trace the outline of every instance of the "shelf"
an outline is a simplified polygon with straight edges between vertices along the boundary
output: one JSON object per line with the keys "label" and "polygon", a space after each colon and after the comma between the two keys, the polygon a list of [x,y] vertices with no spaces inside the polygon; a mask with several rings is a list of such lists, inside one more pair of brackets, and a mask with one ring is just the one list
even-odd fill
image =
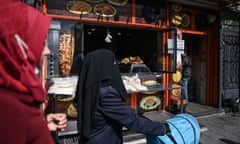
{"label": "shelf", "polygon": [[192,30],[182,29],[182,33],[190,34],[201,35],[207,35],[207,32],[203,31]]}
{"label": "shelf", "polygon": [[128,91],[129,94],[134,93],[139,93],[154,92],[165,91],[169,90],[178,89],[183,89],[183,87],[171,87],[172,84],[170,84],[166,86],[163,84],[158,83],[158,84],[152,86],[148,86],[147,89],[147,90],[132,91]]}
{"label": "shelf", "polygon": [[158,29],[162,29],[167,28],[166,26],[162,26],[150,24],[136,23],[124,21],[118,21],[103,19],[99,19],[99,20],[95,18],[83,18],[72,16],[59,15],[51,14],[45,14],[48,16],[54,19],[62,20],[79,21],[83,23],[87,23],[103,25],[111,25],[126,27],[132,27],[147,28]]}

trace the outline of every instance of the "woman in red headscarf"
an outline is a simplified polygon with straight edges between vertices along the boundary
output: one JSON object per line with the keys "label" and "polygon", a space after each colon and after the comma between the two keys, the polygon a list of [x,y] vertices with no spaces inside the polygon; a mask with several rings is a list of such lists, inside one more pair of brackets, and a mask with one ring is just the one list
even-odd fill
{"label": "woman in red headscarf", "polygon": [[41,82],[38,77],[37,73],[41,59],[46,37],[50,26],[50,19],[43,15],[33,8],[23,3],[19,0],[0,0],[0,15],[1,19],[0,26],[0,86],[0,112],[1,116],[0,123],[0,143],[7,144],[53,144],[54,142],[49,131],[47,124],[39,108],[40,104],[44,103],[46,94]]}

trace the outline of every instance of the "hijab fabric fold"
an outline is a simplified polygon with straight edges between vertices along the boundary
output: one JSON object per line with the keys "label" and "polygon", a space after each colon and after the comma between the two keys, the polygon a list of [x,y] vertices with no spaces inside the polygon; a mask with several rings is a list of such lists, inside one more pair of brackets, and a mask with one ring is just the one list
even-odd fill
{"label": "hijab fabric fold", "polygon": [[[35,68],[39,67],[41,56],[44,46],[46,37],[49,29],[50,23],[50,18],[45,16],[30,6],[21,2],[20,0],[10,0],[6,1],[0,0],[0,15],[1,19],[0,26],[0,55],[1,59],[0,64],[0,87],[14,91],[31,95],[35,99],[33,100],[40,103],[45,100],[45,91],[40,80],[35,72]],[[23,42],[23,43],[19,43],[17,37]],[[18,98],[24,101],[25,101],[25,98]],[[27,45],[20,45],[24,43]],[[26,56],[23,56],[25,52]],[[15,15],[14,17],[11,15]]]}

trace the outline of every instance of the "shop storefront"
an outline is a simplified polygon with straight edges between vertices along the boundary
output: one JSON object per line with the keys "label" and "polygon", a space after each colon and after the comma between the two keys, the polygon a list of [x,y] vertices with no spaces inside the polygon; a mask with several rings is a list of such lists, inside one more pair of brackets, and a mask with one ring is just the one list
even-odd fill
{"label": "shop storefront", "polygon": [[[210,11],[201,11],[201,9],[192,9],[188,6],[172,2],[160,1],[138,1],[132,0],[113,1],[109,0],[105,1],[101,0],[97,1],[85,0],[87,1],[72,1],[62,0],[60,1],[44,1],[39,9],[49,16],[53,18],[53,20],[48,38],[49,46],[53,52],[47,62],[46,72],[45,76],[48,78],[55,77],[63,77],[73,75],[77,73],[77,67],[86,53],[95,49],[102,48],[107,48],[114,51],[122,68],[122,64],[130,65],[133,64],[145,64],[153,72],[160,73],[162,78],[162,85],[167,85],[171,87],[181,86],[178,80],[174,86],[170,86],[174,81],[171,75],[181,70],[177,63],[181,63],[181,53],[186,53],[192,57],[194,61],[194,65],[201,65],[203,68],[194,68],[193,72],[198,72],[198,69],[201,69],[202,73],[198,74],[194,81],[200,81],[204,84],[199,87],[201,90],[193,92],[191,97],[200,103],[214,105],[218,105],[217,97],[208,102],[208,94],[207,84],[210,80],[200,78],[209,75],[207,70],[206,62],[211,53],[207,52],[208,47],[217,43],[217,41],[212,42],[210,38],[216,36],[218,28],[210,29],[216,25],[215,19],[211,21],[210,27],[205,18]],[[179,98],[181,94],[181,88],[178,93],[168,90],[164,92],[165,98],[164,102],[166,107],[173,102],[171,97],[175,98],[176,93]],[[171,44],[170,40],[182,39],[181,46],[175,43]],[[65,50],[64,46],[68,48],[69,56],[64,56]],[[69,57],[67,65],[62,62],[65,57]],[[213,18],[215,13],[210,13]]]}
{"label": "shop storefront", "polygon": [[[48,43],[52,53],[48,59],[46,65],[46,77],[51,79],[53,77],[67,77],[76,75],[78,70],[78,66],[85,54],[95,49],[104,48],[108,48],[115,52],[118,59],[121,72],[129,76],[131,66],[135,65],[143,65],[149,68],[151,73],[150,79],[144,71],[141,72],[140,78],[142,82],[148,80],[151,82],[161,84],[161,88],[166,88],[157,95],[148,95],[160,105],[161,109],[165,109],[170,102],[167,92],[173,89],[168,78],[170,74],[176,72],[176,49],[177,29],[173,27],[167,27],[166,14],[166,2],[153,2],[120,1],[77,1],[79,2],[62,0],[57,2],[51,1],[45,1],[42,11],[53,18],[53,20],[48,38]],[[130,94],[131,100],[130,98],[129,103],[133,108],[138,109],[141,102],[136,96],[136,94]],[[172,40],[172,42],[167,43],[168,38]],[[143,100],[148,99],[143,96]],[[170,43],[173,47],[169,47]],[[178,89],[182,89],[180,85]],[[153,80],[153,74],[155,77]],[[163,99],[163,94],[165,98]]]}
{"label": "shop storefront", "polygon": [[[69,118],[74,120],[74,109],[71,103],[74,96],[76,82],[79,65],[85,54],[95,49],[104,48],[110,49],[115,53],[119,63],[119,67],[122,73],[124,78],[133,80],[137,77],[141,82],[139,87],[128,87],[129,95],[129,99],[128,104],[140,113],[146,112],[165,111],[169,111],[172,105],[177,106],[178,112],[183,112],[186,101],[183,97],[181,55],[185,53],[192,58],[192,77],[190,82],[189,95],[190,100],[201,104],[215,106],[221,106],[218,87],[219,83],[219,24],[220,20],[219,13],[219,9],[210,9],[178,3],[174,1],[136,0],[84,0],[80,1],[58,0],[45,0],[37,5],[38,9],[53,19],[48,37],[48,45],[52,53],[47,59],[42,73],[43,79],[52,80],[56,83],[60,81],[59,85],[54,88],[50,89],[49,98],[53,105],[49,107],[49,111],[64,111],[68,113]],[[69,130],[67,134],[76,134],[76,132]],[[65,136],[66,132],[61,135]],[[133,70],[134,65],[136,69]]]}

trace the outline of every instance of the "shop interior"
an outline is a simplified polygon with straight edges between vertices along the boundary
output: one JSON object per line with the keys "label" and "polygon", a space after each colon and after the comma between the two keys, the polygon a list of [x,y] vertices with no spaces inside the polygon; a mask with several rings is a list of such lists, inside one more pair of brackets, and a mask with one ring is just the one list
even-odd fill
{"label": "shop interior", "polygon": [[[122,28],[112,27],[90,26],[84,26],[84,41],[85,53],[86,53],[95,49],[104,48],[110,49],[115,53],[120,65],[129,64],[129,62],[124,60],[124,58],[128,58],[132,57],[134,59],[138,57],[138,60],[134,63],[138,63],[138,61],[145,64],[149,67],[152,72],[163,72],[164,70],[162,66],[162,61],[157,61],[158,57],[160,59],[163,55],[163,50],[162,37],[161,39],[163,33],[157,31],[145,29],[138,29]],[[123,70],[123,73],[128,72]]]}

